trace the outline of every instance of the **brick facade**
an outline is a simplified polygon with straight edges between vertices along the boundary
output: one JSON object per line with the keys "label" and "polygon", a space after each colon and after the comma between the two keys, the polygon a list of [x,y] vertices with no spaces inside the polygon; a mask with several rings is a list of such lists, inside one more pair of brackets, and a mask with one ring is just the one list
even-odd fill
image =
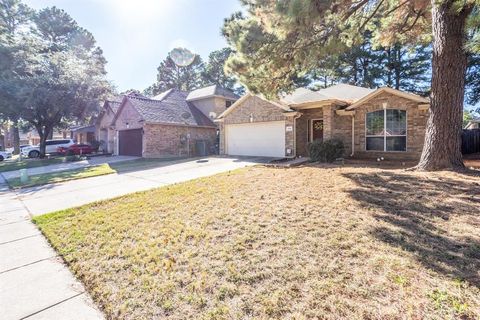
{"label": "brick facade", "polygon": [[314,119],[323,119],[323,108],[317,108],[313,109],[307,109],[300,111],[302,115],[296,120],[296,152],[297,156],[307,156],[308,152],[307,151],[307,145],[310,140],[309,136],[310,132],[309,125],[310,127],[310,121]]}
{"label": "brick facade", "polygon": [[[144,124],[140,115],[130,103],[126,102],[122,109],[118,111],[119,113],[116,120],[114,125],[116,130],[117,131],[131,129],[138,129],[143,128]],[[117,132],[115,132],[114,137],[113,150],[114,154],[118,154],[118,141]],[[143,149],[145,151],[145,140],[144,138]]]}
{"label": "brick facade", "polygon": [[116,131],[113,129],[111,127],[112,122],[115,115],[108,107],[100,121],[97,125],[95,135],[97,141],[103,141],[104,145],[102,145],[106,152],[114,152],[115,143],[116,135]]}
{"label": "brick facade", "polygon": [[[354,122],[355,131],[354,146],[354,156],[361,158],[374,158],[382,156],[386,159],[396,159],[401,160],[418,159],[423,147],[428,111],[420,110],[417,102],[389,93],[383,93],[359,106],[355,109]],[[219,124],[220,134],[220,153],[225,154],[225,125],[239,123],[274,121],[285,120],[287,126],[294,125],[294,131],[286,132],[286,149],[290,148],[296,156],[308,156],[307,145],[309,141],[310,121],[314,119],[322,119],[324,123],[324,139],[335,138],[343,141],[345,148],[345,157],[352,155],[352,115],[339,115],[336,111],[344,107],[332,105],[320,106],[316,108],[311,106],[307,109],[301,108],[297,110],[300,115],[292,112],[286,112],[274,104],[255,96],[249,96],[238,106],[224,117]],[[407,152],[381,152],[365,151],[365,118],[367,112],[383,110],[383,103],[387,103],[387,109],[399,109],[407,111]]]}
{"label": "brick facade", "polygon": [[345,148],[345,156],[351,154],[351,117],[339,116],[336,112],[340,107],[328,105],[312,109],[308,109],[298,110],[302,114],[296,121],[296,126],[297,136],[296,138],[297,156],[308,156],[307,144],[311,141],[309,136],[311,128],[309,128],[312,119],[322,119],[324,127],[323,134],[324,132],[324,139],[334,138],[343,141]]}
{"label": "brick facade", "polygon": [[[131,104],[127,102],[119,113],[115,123],[116,130],[143,129],[143,138],[142,143],[143,157],[152,158],[166,158],[194,156],[198,154],[198,150],[196,150],[196,141],[201,140],[206,142],[207,152],[210,154],[216,143],[217,129],[213,127],[198,127],[179,125],[149,123],[145,123],[140,115]],[[114,149],[117,154],[118,144],[115,137]]]}
{"label": "brick facade", "polygon": [[[415,160],[419,158],[422,151],[425,137],[426,124],[428,117],[428,111],[419,110],[418,103],[392,94],[382,93],[382,94],[366,102],[355,110],[355,157],[364,158],[374,158],[381,157],[392,160],[396,159],[403,160]],[[388,152],[366,151],[365,121],[366,117],[366,113],[378,110],[383,110],[383,103],[387,104],[386,109],[397,109],[406,110],[407,114],[407,152]]]}
{"label": "brick facade", "polygon": [[[294,114],[286,112],[278,106],[256,96],[249,96],[238,105],[219,122],[220,138],[220,154],[225,154],[225,125],[234,124],[263,122],[274,121],[285,121],[285,157],[293,156],[295,152],[295,146],[294,139],[295,135],[294,126]],[[287,127],[291,127],[292,130],[287,131]]]}
{"label": "brick facade", "polygon": [[226,99],[221,97],[211,97],[206,99],[196,100],[191,102],[193,105],[205,115],[210,118],[212,118],[211,115],[215,118],[225,111],[226,109]]}
{"label": "brick facade", "polygon": [[194,156],[198,154],[198,150],[196,150],[196,141],[201,140],[206,142],[207,151],[210,151],[214,147],[216,140],[216,128],[202,127],[177,126],[173,125],[150,124],[145,124],[143,138],[143,157],[149,157],[160,158],[164,157],[168,158],[173,157],[183,157]]}

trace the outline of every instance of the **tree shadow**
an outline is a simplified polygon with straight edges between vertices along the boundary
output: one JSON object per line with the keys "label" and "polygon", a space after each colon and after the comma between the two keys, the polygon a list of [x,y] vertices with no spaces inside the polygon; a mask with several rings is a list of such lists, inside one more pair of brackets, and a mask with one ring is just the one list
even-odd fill
{"label": "tree shadow", "polygon": [[[443,177],[436,175],[434,179],[426,179],[414,174],[404,173],[399,174],[398,171],[380,171],[375,173],[346,173],[342,175],[354,182],[355,187],[347,191],[351,197],[365,207],[374,209],[373,217],[388,224],[381,223],[370,231],[374,237],[392,246],[401,248],[413,254],[423,265],[432,270],[455,279],[465,280],[475,286],[480,288],[480,243],[479,239],[480,229],[480,180],[476,179],[466,180]],[[452,228],[448,221],[453,218],[457,221],[463,221],[452,226],[457,229],[453,232],[446,228]],[[469,231],[465,231],[463,235],[459,236],[462,232],[461,228],[477,230],[476,234]],[[473,171],[474,176],[478,175]]]}

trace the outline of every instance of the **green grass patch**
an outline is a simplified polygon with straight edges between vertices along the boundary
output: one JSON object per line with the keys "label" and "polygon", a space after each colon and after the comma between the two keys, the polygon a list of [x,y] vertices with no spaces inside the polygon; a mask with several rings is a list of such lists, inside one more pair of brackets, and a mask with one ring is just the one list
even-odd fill
{"label": "green grass patch", "polygon": [[32,168],[44,166],[61,163],[65,161],[63,157],[54,157],[56,158],[42,159],[27,159],[19,160],[19,159],[11,161],[4,161],[0,162],[0,172],[14,171],[15,170]]}
{"label": "green grass patch", "polygon": [[22,183],[19,178],[15,178],[7,180],[7,182],[11,188],[22,188],[67,181],[109,174],[117,172],[107,164],[103,164],[101,165],[93,166],[71,170],[55,172],[46,174],[34,175],[29,177],[29,179],[26,183]]}

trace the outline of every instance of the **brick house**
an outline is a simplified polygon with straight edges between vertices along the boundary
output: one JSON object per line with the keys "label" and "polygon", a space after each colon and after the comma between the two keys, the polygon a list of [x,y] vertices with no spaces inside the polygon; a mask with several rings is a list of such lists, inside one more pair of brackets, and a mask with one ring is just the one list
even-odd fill
{"label": "brick house", "polygon": [[112,124],[112,122],[119,109],[122,99],[118,97],[117,99],[107,100],[104,103],[99,115],[96,120],[95,127],[95,134],[96,140],[100,142],[100,149],[107,153],[113,153],[116,134],[116,130]]}
{"label": "brick house", "polygon": [[[108,127],[112,132],[107,135],[111,140],[113,154],[130,155],[146,157],[184,157],[209,154],[214,150],[217,143],[217,127],[213,120],[217,115],[223,112],[239,98],[228,90],[215,86],[210,86],[188,92],[171,89],[152,98],[128,95],[123,97]],[[99,121],[99,128],[108,123],[107,117]]]}
{"label": "brick house", "polygon": [[374,158],[382,156],[386,159],[401,159],[406,160],[419,158],[423,147],[426,123],[428,116],[429,100],[416,95],[385,87],[374,90],[343,84],[339,84],[315,92],[304,88],[300,88],[276,101],[271,101],[256,95],[248,94],[239,99],[234,105],[219,116],[216,121],[220,129],[220,154],[259,156],[284,157],[307,156],[307,146],[310,141],[334,138],[342,140],[346,149],[346,156],[366,158]]}

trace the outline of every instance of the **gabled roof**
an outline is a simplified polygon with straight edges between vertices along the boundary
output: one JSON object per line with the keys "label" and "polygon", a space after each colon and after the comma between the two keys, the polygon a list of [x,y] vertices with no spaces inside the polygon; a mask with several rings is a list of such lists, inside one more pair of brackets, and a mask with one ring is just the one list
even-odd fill
{"label": "gabled roof", "polygon": [[128,103],[137,111],[145,122],[150,123],[166,124],[209,127],[215,127],[215,124],[207,117],[190,103],[185,100],[187,93],[173,89],[163,100],[157,100],[145,98],[126,96],[122,102],[121,108],[113,120],[113,124],[115,122],[125,105]]}
{"label": "gabled roof", "polygon": [[318,104],[328,104],[333,103],[343,105],[354,102],[364,97],[375,90],[346,84],[337,84],[317,91],[315,91],[305,88],[299,88],[281,98],[281,101],[293,107],[303,105],[315,103]]}
{"label": "gabled roof", "polygon": [[346,101],[350,102],[354,102],[362,98],[375,91],[375,89],[373,89],[340,83],[317,91],[318,93],[329,97]]}
{"label": "gabled roof", "polygon": [[216,119],[220,119],[224,117],[235,109],[239,106],[248,98],[252,97],[256,97],[265,101],[281,109],[285,112],[292,112],[296,111],[292,109],[287,105],[281,102],[277,102],[265,99],[265,98],[259,95],[255,95],[250,93],[247,93],[234,103],[227,109],[221,114]]}
{"label": "gabled roof", "polygon": [[151,99],[156,100],[163,100],[167,95],[171,93],[174,89],[169,89],[165,91],[151,98]]}
{"label": "gabled roof", "polygon": [[358,100],[346,108],[346,110],[352,110],[358,107],[364,103],[377,96],[383,93],[387,93],[395,95],[406,99],[425,104],[429,104],[430,102],[428,98],[425,98],[418,95],[394,89],[387,87],[383,87],[375,90],[369,94]]}
{"label": "gabled roof", "polygon": [[116,113],[118,110],[121,104],[121,100],[119,101],[111,100],[107,100],[108,108],[109,106],[113,113]]}
{"label": "gabled roof", "polygon": [[217,85],[212,85],[207,87],[201,88],[191,91],[188,95],[186,99],[187,101],[191,101],[208,98],[211,97],[222,97],[226,99],[232,100],[236,100],[239,99],[239,96],[227,89],[221,87]]}
{"label": "gabled roof", "polygon": [[330,97],[323,95],[318,92],[310,90],[306,88],[297,88],[291,93],[284,96],[280,99],[281,102],[289,105],[304,104],[304,103],[317,102],[330,99]]}

